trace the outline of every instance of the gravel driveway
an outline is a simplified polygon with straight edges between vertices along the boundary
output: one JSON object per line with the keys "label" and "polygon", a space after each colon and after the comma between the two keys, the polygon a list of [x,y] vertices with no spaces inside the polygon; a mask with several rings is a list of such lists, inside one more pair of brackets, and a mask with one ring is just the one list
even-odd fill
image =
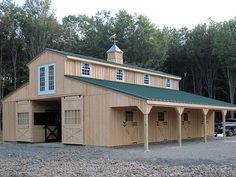
{"label": "gravel driveway", "polygon": [[89,146],[83,146],[63,145],[59,143],[47,143],[36,144],[14,143],[0,143],[0,176],[56,176],[130,176],[189,176],[236,176],[236,136],[225,141],[221,139],[212,139],[206,144],[199,140],[186,142],[183,143],[183,147],[179,148],[176,143],[162,143],[150,145],[150,151],[145,152],[141,145],[116,148],[105,148]]}

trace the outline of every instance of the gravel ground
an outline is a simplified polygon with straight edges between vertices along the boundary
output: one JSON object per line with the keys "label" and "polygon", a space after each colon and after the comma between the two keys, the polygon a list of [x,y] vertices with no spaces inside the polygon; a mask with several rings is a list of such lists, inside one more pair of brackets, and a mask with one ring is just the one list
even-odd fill
{"label": "gravel ground", "polygon": [[0,143],[0,176],[20,176],[24,177],[33,176],[54,176],[52,177],[67,176],[162,176],[210,176],[214,177],[219,176],[236,176],[236,155],[235,151],[236,147],[236,136],[225,141],[217,139],[212,139],[206,144],[198,140],[196,141],[184,142],[183,147],[179,148],[176,143],[164,143],[154,144],[150,146],[150,151],[144,152],[142,146],[132,146],[117,148],[105,148],[89,146],[81,146],[63,145],[59,143],[39,144],[11,143]]}

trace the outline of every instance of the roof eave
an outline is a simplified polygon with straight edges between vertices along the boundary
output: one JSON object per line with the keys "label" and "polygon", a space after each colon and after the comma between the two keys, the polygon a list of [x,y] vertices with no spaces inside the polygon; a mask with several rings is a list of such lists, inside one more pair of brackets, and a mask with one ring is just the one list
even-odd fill
{"label": "roof eave", "polygon": [[217,110],[221,110],[236,111],[236,107],[219,106],[211,105],[195,104],[187,103],[175,102],[171,102],[159,101],[147,100],[147,104],[154,106],[160,106],[177,107],[193,108],[198,109],[208,109]]}

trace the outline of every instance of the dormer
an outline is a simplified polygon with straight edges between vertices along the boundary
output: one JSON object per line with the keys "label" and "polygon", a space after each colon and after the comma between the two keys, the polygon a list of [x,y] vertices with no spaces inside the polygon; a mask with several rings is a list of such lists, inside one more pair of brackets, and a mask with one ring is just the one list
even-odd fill
{"label": "dormer", "polygon": [[110,61],[116,63],[123,64],[123,51],[115,44],[117,43],[114,43],[111,48],[107,51],[107,61]]}

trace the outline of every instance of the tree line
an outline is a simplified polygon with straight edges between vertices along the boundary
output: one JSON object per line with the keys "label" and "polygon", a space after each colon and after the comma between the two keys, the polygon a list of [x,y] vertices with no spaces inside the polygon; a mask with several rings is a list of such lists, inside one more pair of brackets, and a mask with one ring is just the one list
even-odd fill
{"label": "tree line", "polygon": [[235,104],[236,68],[236,18],[221,22],[215,22],[209,19],[206,23],[196,25],[192,30],[185,27],[178,29],[168,27],[160,28],[151,22],[146,16],[137,14],[133,15],[128,13],[124,10],[119,11],[113,17],[108,10],[97,12],[94,16],[80,15],[70,15],[63,18],[62,23],[59,23],[52,9],[50,0],[26,0],[22,6],[17,5],[11,0],[3,0],[0,4],[0,98],[4,97],[8,93],[24,83],[28,81],[28,70],[26,63],[41,52],[47,47],[96,57],[106,59],[106,52],[112,44],[109,38],[111,35],[116,34],[118,42],[118,46],[124,51],[124,62],[135,65],[162,71],[181,76],[180,89],[197,94],[230,102]]}

